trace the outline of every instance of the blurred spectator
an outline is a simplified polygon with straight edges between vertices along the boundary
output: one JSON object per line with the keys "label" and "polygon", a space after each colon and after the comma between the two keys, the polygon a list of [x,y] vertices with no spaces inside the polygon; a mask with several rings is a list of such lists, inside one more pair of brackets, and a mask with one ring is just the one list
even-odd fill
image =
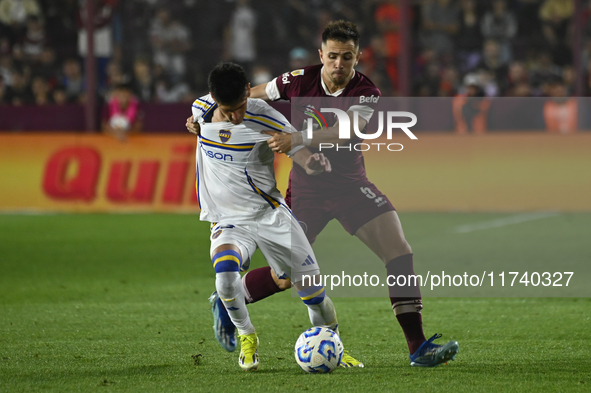
{"label": "blurred spectator", "polygon": [[572,63],[572,54],[570,48],[570,44],[572,32],[571,19],[574,12],[574,0],[545,0],[540,9],[539,14],[543,24],[542,31],[547,43],[552,49],[552,59],[554,63],[561,66]]}
{"label": "blurred spectator", "polygon": [[161,77],[156,80],[155,85],[155,93],[156,101],[164,103],[185,102],[192,102],[194,99],[193,93],[186,82],[181,82],[174,84],[170,82],[167,78]]}
{"label": "blurred spectator", "polygon": [[133,68],[133,76],[131,84],[134,94],[143,102],[148,102],[152,101],[155,95],[155,89],[149,62],[145,59],[139,58],[134,61]]}
{"label": "blurred spectator", "polygon": [[[528,81],[529,79],[527,70],[524,64],[520,62],[515,61],[510,64],[509,67],[506,85],[504,90],[501,94],[508,96],[523,96],[523,94],[526,94],[524,90],[524,86],[529,86]],[[531,91],[528,90],[527,95],[531,94]]]}
{"label": "blurred spectator", "polygon": [[66,90],[63,85],[58,85],[53,89],[52,94],[52,99],[55,105],[64,105],[69,103],[68,100],[68,96]]}
{"label": "blurred spectator", "polygon": [[190,49],[189,30],[179,22],[172,19],[169,11],[165,8],[160,8],[152,22],[150,33],[153,55],[154,64],[161,65],[167,74],[174,82],[178,82],[185,75],[186,67],[185,53]]}
{"label": "blurred spectator", "polygon": [[570,96],[574,95],[575,90],[576,76],[574,67],[571,66],[567,66],[562,69],[562,80],[567,92],[565,95]]}
{"label": "blurred spectator", "polygon": [[460,0],[460,7],[459,30],[456,42],[460,64],[461,71],[465,72],[473,68],[479,63],[481,56],[481,50],[483,42],[480,23],[480,16],[478,12],[476,0]]}
{"label": "blurred spectator", "polygon": [[459,10],[456,4],[449,0],[426,0],[423,6],[422,13],[423,35],[422,39],[423,45],[435,51],[437,55],[447,58],[451,58],[454,49],[453,38],[459,30]]}
{"label": "blurred spectator", "polygon": [[421,92],[420,95],[434,97],[439,95],[439,92],[441,83],[440,68],[440,63],[435,60],[427,64],[422,75],[418,81],[418,88]]}
{"label": "blurred spectator", "polygon": [[546,101],[543,111],[546,128],[549,133],[572,134],[577,131],[578,107],[577,99],[569,98],[567,88],[561,78],[557,77],[548,82],[548,93],[551,98]]}
{"label": "blurred spectator", "polygon": [[47,105],[52,103],[50,93],[51,90],[49,84],[45,78],[41,76],[35,76],[32,81],[31,86],[33,97],[33,103],[36,105]]}
{"label": "blurred spectator", "polygon": [[457,70],[453,67],[447,67],[442,74],[438,92],[438,97],[452,97],[456,95],[459,89],[459,79]]}
{"label": "blurred spectator", "polygon": [[58,77],[60,73],[60,68],[58,63],[57,63],[55,51],[50,47],[45,47],[42,52],[37,63],[33,64],[32,69],[32,74],[42,76],[47,80],[51,87],[53,87],[58,84]]}
{"label": "blurred spectator", "polygon": [[546,52],[542,52],[539,56],[534,64],[534,67],[530,68],[531,72],[531,76],[530,83],[535,92],[534,95],[547,95],[546,88],[547,83],[561,76],[562,70],[552,62],[552,57],[550,53]]}
{"label": "blurred spectator", "polygon": [[488,11],[484,16],[481,23],[482,34],[485,39],[490,40],[495,40],[500,47],[501,55],[502,62],[508,62],[512,59],[511,44],[511,39],[517,34],[517,21],[513,13],[507,10],[507,5],[506,0],[493,0],[492,5],[492,10]]}
{"label": "blurred spectator", "polygon": [[0,105],[6,104],[9,103],[7,99],[7,95],[8,85],[5,83],[4,78],[2,74],[0,74]]}
{"label": "blurred spectator", "polygon": [[121,65],[118,61],[113,60],[109,61],[106,67],[106,79],[105,86],[102,92],[103,95],[108,95],[112,89],[120,85],[125,84],[129,82],[129,77],[125,74]]}
{"label": "blurred spectator", "polygon": [[488,112],[491,103],[490,100],[484,97],[485,93],[482,87],[480,78],[473,74],[464,77],[464,93],[455,97],[452,102],[452,107],[455,123],[455,132],[459,134],[465,134],[470,132],[476,134],[484,134],[487,130],[487,120]]}
{"label": "blurred spectator", "polygon": [[362,54],[359,65],[357,69],[368,77],[381,91],[384,96],[389,96],[394,95],[394,86],[388,74],[388,64],[389,60],[386,54],[386,47],[384,43],[382,35],[376,35],[371,38],[369,46],[361,48]]}
{"label": "blurred spectator", "polygon": [[[384,50],[376,50],[377,41],[373,39],[371,44],[372,53],[376,67],[380,69],[380,71],[384,71],[390,82],[388,90],[394,91],[398,91],[398,59],[400,52],[400,40],[399,25],[401,16],[399,4],[399,0],[390,0],[379,5],[376,9],[374,18],[378,29]],[[407,14],[405,18],[411,18]]]}
{"label": "blurred spectator", "polygon": [[483,83],[483,85],[493,83],[498,87],[497,92],[493,94],[490,88],[487,92],[487,95],[499,95],[498,89],[504,90],[506,84],[508,72],[508,64],[502,59],[501,49],[498,43],[493,40],[489,40],[484,43],[483,56],[481,61],[475,69],[482,71],[483,70],[489,74],[485,77],[493,79],[487,83]]}
{"label": "blurred spectator", "polygon": [[[96,59],[97,68],[98,86],[99,90],[103,90],[107,83],[107,65],[115,53],[112,22],[114,9],[119,0],[97,0],[95,6],[95,16],[93,20],[93,27],[94,55]],[[80,0],[80,4],[78,16],[78,23],[79,27],[78,34],[78,52],[80,56],[84,58],[88,52],[88,36],[85,28],[87,16],[86,0]],[[115,56],[117,61],[121,56]]]}
{"label": "blurred spectator", "polygon": [[36,0],[0,0],[0,22],[12,28],[13,33],[19,35],[24,28],[28,17],[33,16],[42,17],[41,8]]}
{"label": "blurred spectator", "polygon": [[125,141],[129,133],[141,131],[142,125],[141,117],[139,113],[139,103],[137,99],[134,95],[129,85],[125,84],[119,84],[113,90],[111,96],[104,106],[102,114],[102,130],[106,133],[114,136],[121,141]]}
{"label": "blurred spectator", "polygon": [[70,58],[65,61],[62,67],[62,72],[63,76],[60,83],[65,87],[68,96],[68,100],[72,102],[79,102],[83,101],[83,94],[85,89],[85,85],[79,61],[73,58]]}
{"label": "blurred spectator", "polygon": [[23,53],[25,60],[31,63],[39,61],[42,53],[48,44],[48,39],[42,22],[38,16],[33,15],[28,17],[25,33],[19,40],[18,44]]}
{"label": "blurred spectator", "polygon": [[245,68],[247,75],[251,75],[253,63],[256,58],[256,42],[255,31],[257,24],[256,14],[250,6],[248,0],[238,0],[237,5],[230,19],[230,22],[225,34],[225,58],[240,64]]}
{"label": "blurred spectator", "polygon": [[18,106],[25,105],[33,103],[33,97],[31,91],[29,87],[28,79],[25,73],[21,70],[13,70],[11,77],[12,77],[12,82],[7,90],[6,95],[6,101],[13,105]]}
{"label": "blurred spectator", "polygon": [[12,58],[7,55],[3,55],[5,56],[0,56],[0,76],[2,76],[4,81],[8,86],[12,83],[12,78],[11,78],[13,66]]}

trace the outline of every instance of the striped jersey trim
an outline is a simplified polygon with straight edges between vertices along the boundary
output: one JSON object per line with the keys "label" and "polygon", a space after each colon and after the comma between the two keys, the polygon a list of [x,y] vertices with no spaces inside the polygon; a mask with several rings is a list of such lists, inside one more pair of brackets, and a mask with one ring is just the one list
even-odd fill
{"label": "striped jersey trim", "polygon": [[255,144],[250,143],[246,144],[226,144],[209,140],[205,138],[201,137],[201,143],[202,143],[208,146],[219,148],[227,150],[238,151],[249,151],[253,149],[255,145]]}
{"label": "striped jersey trim", "polygon": [[283,123],[278,122],[269,120],[264,118],[265,117],[254,115],[250,115],[248,111],[244,118],[244,121],[248,121],[256,123],[261,125],[265,127],[269,127],[271,129],[279,132],[283,131],[284,126]]}
{"label": "striped jersey trim", "polygon": [[247,179],[247,180],[252,189],[258,194],[274,209],[278,208],[282,204],[267,194],[255,185],[251,178],[248,174],[247,170],[245,168],[245,172]]}
{"label": "striped jersey trim", "polygon": [[267,115],[263,114],[256,114],[252,112],[246,111],[246,114],[249,115],[253,118],[261,117],[264,118],[268,119],[271,122],[276,124],[274,125],[281,128],[285,127],[286,124],[282,122],[277,119]]}

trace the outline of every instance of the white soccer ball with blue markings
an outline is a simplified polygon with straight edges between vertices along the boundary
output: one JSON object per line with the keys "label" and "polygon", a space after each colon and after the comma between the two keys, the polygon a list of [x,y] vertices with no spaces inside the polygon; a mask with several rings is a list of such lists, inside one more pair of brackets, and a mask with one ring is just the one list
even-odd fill
{"label": "white soccer ball with blue markings", "polygon": [[307,330],[300,335],[295,345],[295,359],[299,366],[305,371],[311,373],[329,373],[335,370],[338,366],[343,356],[344,348],[339,336],[333,331],[327,328],[319,327],[314,327]]}

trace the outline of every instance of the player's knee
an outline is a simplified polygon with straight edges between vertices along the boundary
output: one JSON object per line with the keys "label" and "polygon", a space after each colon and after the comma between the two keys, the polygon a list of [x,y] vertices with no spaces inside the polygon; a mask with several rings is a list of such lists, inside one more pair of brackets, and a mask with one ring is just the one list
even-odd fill
{"label": "player's knee", "polygon": [[290,280],[286,278],[285,279],[281,278],[278,278],[276,274],[271,269],[271,274],[274,281],[278,288],[282,291],[287,290],[285,289],[290,289],[292,284]]}
{"label": "player's knee", "polygon": [[234,292],[240,281],[240,275],[237,271],[235,272],[231,272],[217,273],[215,283],[216,289],[220,296],[224,298],[231,297]]}
{"label": "player's knee", "polygon": [[279,289],[282,291],[286,290],[291,288],[291,281],[288,279],[276,279],[275,282]]}

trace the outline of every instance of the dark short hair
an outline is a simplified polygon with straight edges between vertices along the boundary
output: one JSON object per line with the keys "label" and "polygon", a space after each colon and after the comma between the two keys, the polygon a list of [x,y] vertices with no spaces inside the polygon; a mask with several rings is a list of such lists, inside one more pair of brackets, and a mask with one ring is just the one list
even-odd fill
{"label": "dark short hair", "polygon": [[356,25],[353,22],[341,20],[329,22],[325,28],[322,34],[322,40],[323,44],[326,44],[328,40],[335,40],[341,42],[348,42],[349,40],[353,40],[356,47],[360,46],[359,45],[359,41],[360,35]]}
{"label": "dark short hair", "polygon": [[208,82],[209,91],[217,102],[226,105],[230,105],[236,103],[245,96],[248,82],[246,74],[244,70],[240,65],[230,62],[221,62],[209,73]]}

